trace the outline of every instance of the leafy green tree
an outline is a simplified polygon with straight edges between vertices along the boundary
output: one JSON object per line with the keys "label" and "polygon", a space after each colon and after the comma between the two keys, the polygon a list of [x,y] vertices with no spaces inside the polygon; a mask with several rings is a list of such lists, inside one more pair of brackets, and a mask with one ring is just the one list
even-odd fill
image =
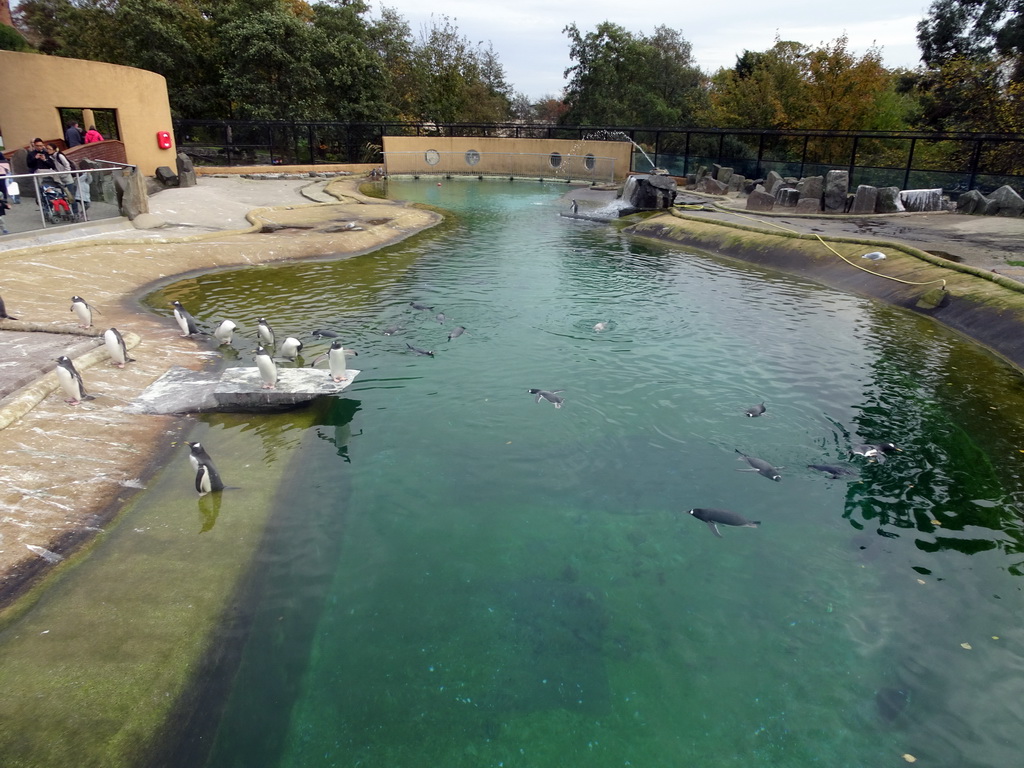
{"label": "leafy green tree", "polygon": [[808,47],[796,42],[776,40],[775,45],[767,51],[757,52],[746,50],[738,57],[734,69],[720,69],[712,78],[710,97],[711,124],[721,127],[784,129],[802,126],[807,110],[806,94],[807,61]]}
{"label": "leafy green tree", "polygon": [[933,70],[954,59],[963,58],[979,61],[990,59],[996,56],[1011,60],[1015,70],[1014,79],[1021,79],[1024,74],[1024,0],[934,0],[926,17],[918,25],[918,41],[924,63]]}

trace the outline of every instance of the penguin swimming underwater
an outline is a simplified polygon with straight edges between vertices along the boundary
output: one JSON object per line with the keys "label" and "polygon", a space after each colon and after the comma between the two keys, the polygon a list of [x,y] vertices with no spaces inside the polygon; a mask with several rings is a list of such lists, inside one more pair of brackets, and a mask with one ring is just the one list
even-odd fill
{"label": "penguin swimming underwater", "polygon": [[310,332],[311,336],[317,339],[326,338],[337,338],[340,334],[332,330],[326,329],[318,329]]}
{"label": "penguin swimming underwater", "polygon": [[283,357],[294,362],[303,348],[303,343],[295,337],[287,337],[282,343],[279,353]]}
{"label": "penguin swimming underwater", "polygon": [[565,390],[555,390],[551,391],[533,388],[527,390],[531,394],[535,395],[535,402],[540,403],[542,399],[552,403],[556,409],[560,409],[564,401],[564,397],[558,394]]}
{"label": "penguin swimming underwater", "polygon": [[190,449],[189,460],[196,472],[195,485],[196,489],[201,495],[214,491],[222,491],[225,487],[211,458],[200,442],[186,442]]}
{"label": "penguin swimming underwater", "polygon": [[409,306],[416,310],[425,311],[429,311],[435,308],[432,306],[427,306],[421,303],[415,302],[409,302]]}
{"label": "penguin swimming underwater", "polygon": [[388,336],[392,336],[398,334],[403,328],[399,325],[393,325],[386,328],[382,331],[382,335]]}
{"label": "penguin swimming underwater", "polygon": [[736,449],[736,451],[740,456],[739,460],[745,460],[749,465],[751,469],[740,469],[736,471],[755,471],[768,478],[775,481],[781,481],[781,474],[779,474],[779,468],[775,467],[768,462],[756,457],[749,456]]}
{"label": "penguin swimming underwater", "polygon": [[61,387],[68,398],[67,402],[74,406],[85,400],[93,400],[94,397],[86,393],[81,376],[69,358],[65,355],[56,359],[57,365],[56,374]]}
{"label": "penguin swimming underwater", "polygon": [[275,389],[278,376],[277,367],[271,356],[264,347],[261,345],[257,347],[255,358],[256,366],[263,382],[262,389]]}
{"label": "penguin swimming underwater", "polygon": [[827,475],[832,479],[837,479],[843,476],[855,476],[856,472],[841,466],[822,464],[811,464],[806,467],[821,472]]}
{"label": "penguin swimming underwater", "polygon": [[237,329],[237,325],[232,320],[224,320],[213,333],[214,337],[218,340],[221,345],[230,345],[233,337],[233,332]]}
{"label": "penguin swimming underwater", "polygon": [[258,334],[262,344],[271,348],[275,346],[275,336],[273,330],[267,321],[261,316],[257,321],[258,329]]}
{"label": "penguin swimming underwater", "polygon": [[860,444],[853,447],[850,454],[863,456],[879,463],[884,463],[886,459],[886,454],[894,452],[899,452],[903,451],[894,444],[890,442],[876,444]]}
{"label": "penguin swimming underwater", "polygon": [[7,314],[5,305],[1,296],[0,298],[0,319],[5,319],[16,320],[19,318]]}
{"label": "penguin swimming underwater", "polygon": [[758,528],[762,522],[749,520],[738,513],[727,510],[712,508],[695,508],[689,510],[689,514],[705,523],[716,537],[722,537],[718,524],[742,527]]}
{"label": "penguin swimming underwater", "polygon": [[752,406],[745,410],[745,415],[749,417],[758,417],[765,413],[766,409],[764,401],[758,405]]}
{"label": "penguin swimming underwater", "polygon": [[184,308],[180,301],[176,300],[172,302],[175,319],[180,329],[184,338],[200,332],[191,314]]}
{"label": "penguin swimming underwater", "polygon": [[460,336],[465,332],[465,328],[462,326],[456,326],[448,335],[448,339],[449,343],[453,338],[456,338]]}
{"label": "penguin swimming underwater", "polygon": [[104,343],[113,364],[123,369],[128,362],[136,362],[133,358],[128,357],[126,344],[121,334],[116,328],[113,327],[106,330],[103,335]]}
{"label": "penguin swimming underwater", "polygon": [[83,299],[77,295],[72,297],[70,311],[74,312],[79,321],[79,325],[83,328],[89,328],[92,324],[92,307]]}
{"label": "penguin swimming underwater", "polygon": [[406,347],[418,355],[429,356],[434,357],[434,352],[430,350],[426,350],[412,345],[406,342]]}
{"label": "penguin swimming underwater", "polygon": [[317,363],[325,358],[328,359],[331,379],[336,382],[344,381],[346,377],[345,374],[347,367],[346,353],[357,355],[359,354],[353,350],[346,350],[343,346],[341,340],[336,339],[332,344],[328,351],[317,356],[310,365],[311,368],[316,366]]}

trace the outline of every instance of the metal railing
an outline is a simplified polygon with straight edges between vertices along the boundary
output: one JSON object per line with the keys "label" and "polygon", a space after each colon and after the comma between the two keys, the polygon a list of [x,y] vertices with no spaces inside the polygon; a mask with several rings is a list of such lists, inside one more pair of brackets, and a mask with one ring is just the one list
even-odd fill
{"label": "metal railing", "polygon": [[[723,165],[750,179],[762,178],[772,169],[784,176],[820,175],[832,169],[848,170],[851,185],[897,186],[903,189],[940,187],[953,194],[976,188],[986,193],[1006,183],[1024,193],[1024,134],[942,133],[887,131],[797,131],[621,126],[564,126],[541,124],[449,124],[383,122],[369,123],[217,121],[180,120],[175,123],[177,145],[199,165],[365,163],[380,163],[384,136],[484,137],[589,140],[622,136],[643,147],[655,165],[681,177],[697,171],[700,166]],[[631,170],[647,172],[647,160],[637,150]]]}
{"label": "metal railing", "polygon": [[569,181],[612,182],[615,178],[615,159],[591,154],[584,155],[553,153],[517,153],[467,151],[459,152],[429,150],[425,151],[393,151],[385,153],[385,166],[389,174],[419,175],[527,177]]}
{"label": "metal railing", "polygon": [[6,185],[9,207],[1,221],[10,234],[24,233],[66,225],[121,216],[114,176],[123,173],[126,166],[110,163],[117,167],[0,176],[0,184]]}

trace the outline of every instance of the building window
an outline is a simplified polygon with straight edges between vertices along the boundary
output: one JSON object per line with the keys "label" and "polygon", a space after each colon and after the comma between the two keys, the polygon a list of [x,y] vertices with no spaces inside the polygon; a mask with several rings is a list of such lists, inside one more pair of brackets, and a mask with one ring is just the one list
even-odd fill
{"label": "building window", "polygon": [[587,154],[584,159],[584,163],[585,167],[588,171],[593,171],[596,166],[596,157],[592,154]]}
{"label": "building window", "polygon": [[481,156],[479,152],[475,150],[468,150],[465,154],[465,159],[466,163],[470,166],[475,166],[479,163]]}
{"label": "building window", "polygon": [[560,153],[556,152],[552,152],[549,158],[549,161],[552,168],[559,168],[562,162],[562,157]]}
{"label": "building window", "polygon": [[425,151],[424,158],[427,164],[433,166],[437,165],[440,161],[441,157],[439,151],[432,149]]}

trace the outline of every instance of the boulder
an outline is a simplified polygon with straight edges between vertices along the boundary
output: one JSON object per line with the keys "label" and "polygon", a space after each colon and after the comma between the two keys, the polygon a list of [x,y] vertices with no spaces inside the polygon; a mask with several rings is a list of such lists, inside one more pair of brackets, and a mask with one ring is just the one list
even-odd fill
{"label": "boulder", "polygon": [[855,194],[853,203],[850,212],[854,214],[874,214],[878,195],[878,191],[876,187],[869,185],[859,185]]}
{"label": "boulder", "polygon": [[132,225],[137,229],[155,229],[167,226],[167,222],[154,214],[150,213],[139,213],[132,221]]}
{"label": "boulder", "polygon": [[694,188],[695,191],[713,195],[725,195],[728,189],[727,185],[709,176],[706,176],[697,182]]}
{"label": "boulder", "polygon": [[728,185],[730,182],[734,174],[733,168],[727,167],[721,167],[716,177],[716,179],[724,184]]}
{"label": "boulder", "polygon": [[796,207],[799,200],[799,193],[797,189],[790,187],[782,187],[777,190],[774,196],[779,207]]}
{"label": "boulder", "polygon": [[739,174],[733,173],[728,180],[728,190],[731,192],[738,192],[742,191],[746,183],[745,177]]}
{"label": "boulder", "polygon": [[939,211],[943,210],[942,201],[942,191],[940,187],[933,189],[911,190],[903,190],[900,194],[900,199],[907,211],[914,212],[926,212]]}
{"label": "boulder", "polygon": [[821,212],[821,204],[820,200],[812,198],[803,198],[798,200],[796,208],[796,213],[807,214],[815,214]]}
{"label": "boulder", "polygon": [[773,210],[775,203],[775,197],[763,191],[755,190],[747,197],[746,210],[767,212]]}
{"label": "boulder", "polygon": [[176,174],[167,166],[161,166],[156,169],[155,175],[157,180],[165,187],[177,186],[178,178]]}
{"label": "boulder", "polygon": [[133,220],[140,214],[149,212],[146,179],[142,174],[138,167],[123,174],[113,174],[114,182],[121,215]]}
{"label": "boulder", "polygon": [[674,177],[663,175],[630,176],[623,191],[623,197],[632,208],[639,210],[657,210],[671,208],[674,203],[677,192],[677,185]]}
{"label": "boulder", "polygon": [[714,180],[719,180],[719,175],[722,170],[722,166],[713,162],[710,175]]}
{"label": "boulder", "polygon": [[189,187],[196,186],[197,182],[197,176],[191,158],[183,152],[179,152],[176,158],[177,174],[179,181],[179,187]]}
{"label": "boulder", "polygon": [[878,188],[875,209],[875,213],[890,213],[901,212],[905,210],[900,199],[900,188],[893,186]]}
{"label": "boulder", "polygon": [[956,207],[957,213],[969,215],[979,215],[983,213],[985,209],[987,201],[984,195],[976,189],[973,189],[960,195],[957,200]]}
{"label": "boulder", "polygon": [[1024,209],[1024,199],[1010,186],[1004,185],[991,193],[987,198],[991,201],[995,201],[999,204],[997,215],[1001,216],[1016,217],[1020,216]]}
{"label": "boulder", "polygon": [[785,183],[781,175],[774,171],[769,171],[766,177],[764,185],[767,193],[774,195],[777,189]]}
{"label": "boulder", "polygon": [[846,206],[849,184],[848,172],[844,170],[832,170],[827,173],[824,185],[823,196],[824,210],[829,213],[839,213],[844,212]]}
{"label": "boulder", "polygon": [[820,176],[814,176],[812,177],[806,177],[798,182],[797,187],[799,191],[801,200],[808,198],[812,198],[820,203],[823,194],[824,186],[824,177]]}

